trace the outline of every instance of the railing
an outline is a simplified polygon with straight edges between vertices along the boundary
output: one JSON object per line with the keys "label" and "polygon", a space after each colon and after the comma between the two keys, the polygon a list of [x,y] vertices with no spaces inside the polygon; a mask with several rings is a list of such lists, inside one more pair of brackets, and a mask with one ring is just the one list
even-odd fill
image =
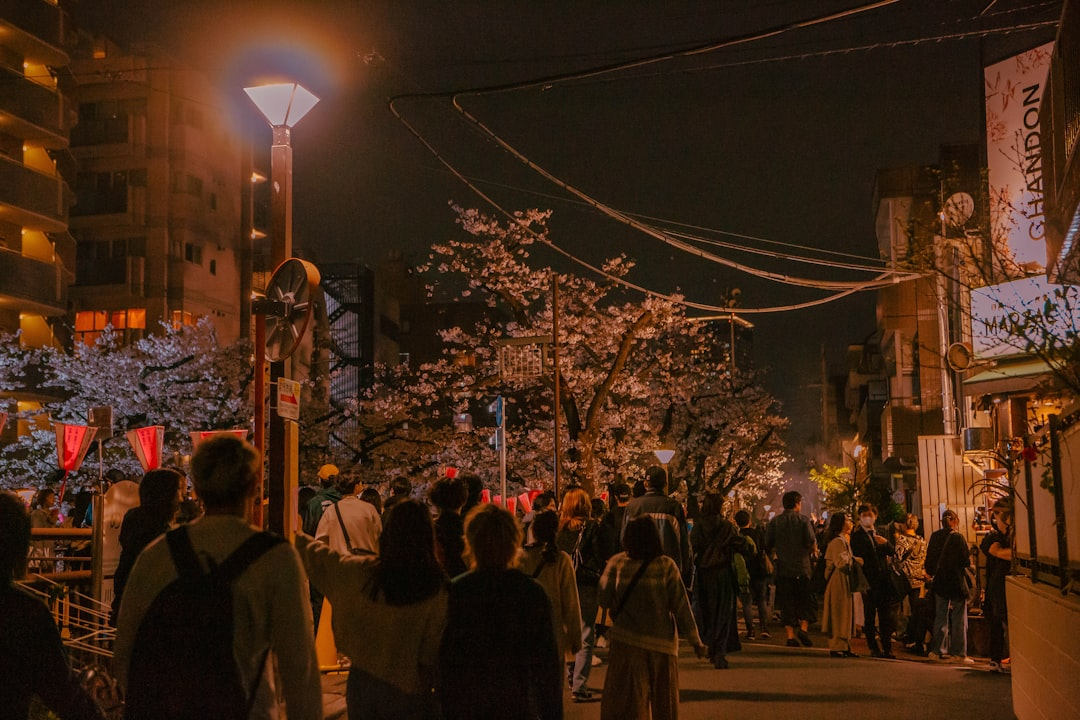
{"label": "railing", "polygon": [[1075,410],[1064,417],[1051,414],[1046,427],[1032,445],[1038,450],[1033,459],[1028,459],[1018,468],[1014,482],[1016,490],[1015,528],[1016,532],[1016,554],[1019,566],[1030,574],[1031,582],[1055,585],[1064,595],[1080,592],[1080,508],[1080,410]]}

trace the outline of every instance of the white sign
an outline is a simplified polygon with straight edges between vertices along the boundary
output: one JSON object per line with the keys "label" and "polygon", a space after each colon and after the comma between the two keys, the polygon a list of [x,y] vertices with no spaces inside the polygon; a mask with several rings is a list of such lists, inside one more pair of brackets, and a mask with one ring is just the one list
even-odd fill
{"label": "white sign", "polygon": [[1046,262],[1042,165],[1039,111],[1054,43],[1048,43],[984,68],[988,171],[992,239],[996,251],[1005,252],[1017,265],[1043,267]]}
{"label": "white sign", "polygon": [[1058,347],[1070,344],[1080,326],[1080,288],[1053,284],[1042,275],[971,290],[972,330],[972,350],[977,358],[989,358],[1031,353],[1034,348],[1046,348],[1048,341]]}
{"label": "white sign", "polygon": [[299,420],[300,416],[300,401],[301,383],[287,378],[279,378],[277,381],[277,413],[279,417],[294,420]]}

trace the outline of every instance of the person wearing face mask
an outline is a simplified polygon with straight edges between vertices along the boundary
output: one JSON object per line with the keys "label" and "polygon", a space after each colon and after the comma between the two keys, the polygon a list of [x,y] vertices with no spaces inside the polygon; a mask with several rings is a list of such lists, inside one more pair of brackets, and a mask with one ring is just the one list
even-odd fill
{"label": "person wearing face mask", "polygon": [[992,530],[984,537],[980,545],[980,549],[986,557],[986,577],[983,610],[989,626],[989,641],[990,669],[995,672],[1009,673],[1009,666],[1003,663],[1005,652],[1005,628],[1007,621],[1006,593],[1005,589],[1006,577],[1011,572],[1012,558],[1012,507],[1008,499],[1002,498],[994,502],[991,510]]}
{"label": "person wearing face mask", "polygon": [[863,503],[857,510],[859,525],[851,534],[851,554],[863,560],[863,570],[871,588],[861,594],[864,610],[864,631],[868,647],[873,657],[895,659],[892,650],[892,640],[895,629],[898,606],[901,599],[897,594],[889,576],[888,557],[895,554],[895,549],[888,539],[876,531],[877,510],[873,504]]}

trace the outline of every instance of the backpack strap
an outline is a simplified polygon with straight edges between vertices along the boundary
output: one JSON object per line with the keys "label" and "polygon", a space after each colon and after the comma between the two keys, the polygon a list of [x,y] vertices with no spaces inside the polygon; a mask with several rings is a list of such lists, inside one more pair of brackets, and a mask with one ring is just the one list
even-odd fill
{"label": "backpack strap", "polygon": [[179,577],[186,579],[197,578],[205,573],[199,561],[190,539],[187,525],[182,525],[177,528],[166,533],[166,539],[172,559],[177,570]]}
{"label": "backpack strap", "polygon": [[225,581],[230,582],[241,574],[253,563],[268,551],[286,541],[282,537],[269,532],[262,531],[254,534],[246,540],[220,564],[219,570]]}

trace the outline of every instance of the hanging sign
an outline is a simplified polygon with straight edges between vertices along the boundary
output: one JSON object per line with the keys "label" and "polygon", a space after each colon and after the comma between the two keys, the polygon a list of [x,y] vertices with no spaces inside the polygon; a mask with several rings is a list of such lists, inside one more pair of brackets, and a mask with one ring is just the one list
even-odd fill
{"label": "hanging sign", "polygon": [[228,434],[236,436],[242,440],[246,440],[248,435],[248,430],[243,428],[237,428],[239,429],[223,430],[197,431],[191,431],[189,434],[191,438],[193,452],[202,441],[210,437],[221,434]]}
{"label": "hanging sign", "polygon": [[65,473],[59,494],[59,501],[62,501],[65,493],[68,473],[77,471],[81,465],[97,431],[95,427],[72,425],[61,423],[53,423],[56,435],[59,467]]}
{"label": "hanging sign", "polygon": [[148,426],[127,431],[126,436],[134,451],[142,467],[144,473],[161,467],[164,430],[164,426]]}

